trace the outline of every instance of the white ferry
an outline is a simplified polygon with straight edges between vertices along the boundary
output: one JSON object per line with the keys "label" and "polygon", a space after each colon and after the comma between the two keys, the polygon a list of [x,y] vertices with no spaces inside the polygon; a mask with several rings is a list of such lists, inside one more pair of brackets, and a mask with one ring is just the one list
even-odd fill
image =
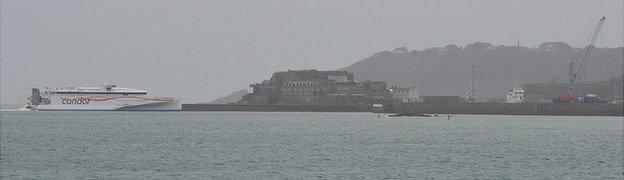
{"label": "white ferry", "polygon": [[181,104],[175,99],[168,97],[151,97],[147,96],[147,91],[129,88],[119,87],[115,85],[103,85],[99,87],[81,87],[81,86],[66,88],[58,88],[54,90],[46,90],[42,92],[37,88],[32,88],[32,95],[28,98],[29,100],[23,109],[27,109],[35,111],[170,111],[181,110]]}

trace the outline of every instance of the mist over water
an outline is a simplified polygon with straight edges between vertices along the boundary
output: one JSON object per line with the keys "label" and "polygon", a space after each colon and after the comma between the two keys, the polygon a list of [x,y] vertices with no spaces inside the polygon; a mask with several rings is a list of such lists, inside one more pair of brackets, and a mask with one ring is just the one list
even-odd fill
{"label": "mist over water", "polygon": [[395,178],[404,179],[425,178],[454,179],[471,177],[489,179],[529,179],[537,177],[552,179],[623,179],[624,158],[622,142],[624,123],[621,117],[544,117],[522,116],[455,116],[448,120],[444,118],[379,118],[373,113],[248,113],[216,112],[198,113],[192,112],[157,113],[127,112],[2,112],[0,119],[0,179],[32,178],[37,179],[57,178],[64,179],[116,178],[145,179],[233,178],[237,179],[274,178],[326,178],[330,179],[351,178]]}
{"label": "mist over water", "polygon": [[[207,102],[266,79],[272,72],[293,69],[313,69],[330,70],[344,68],[375,53],[400,47],[421,51],[433,47],[443,47],[450,44],[464,46],[476,42],[486,42],[495,45],[515,46],[518,39],[523,47],[536,47],[545,42],[564,42],[574,47],[586,47],[585,40],[599,17],[607,16],[608,20],[596,47],[623,47],[624,5],[620,0],[589,1],[585,0],[534,0],[512,1],[488,0],[470,1],[408,0],[390,1],[374,0],[311,1],[305,0],[220,1],[183,1],[135,0],[80,1],[72,0],[40,1],[36,0],[2,0],[0,6],[0,103],[14,103],[17,97],[25,99],[32,87],[49,87],[87,85],[99,86],[103,83],[114,83],[122,86],[148,90],[152,95],[180,97],[186,102]],[[560,68],[567,69],[567,59]],[[422,83],[436,83],[435,79]],[[453,76],[444,78],[462,78]]]}
{"label": "mist over water", "polygon": [[[539,96],[536,102],[547,103],[560,95],[549,95],[574,75],[568,65],[579,59],[597,21],[605,15],[607,19],[587,65],[577,63],[582,70],[579,90],[586,81],[593,86],[590,101],[601,100],[618,103],[624,70],[624,0],[524,0],[520,1],[480,0],[461,1],[429,0],[313,0],[211,1],[126,0],[87,1],[73,0],[0,0],[0,179],[468,179],[624,179],[624,119],[619,117],[527,116],[491,116],[457,115],[450,117],[403,117],[391,118],[370,113],[235,112],[59,112],[21,111],[31,95],[31,88],[52,89],[58,87],[115,85],[149,91],[149,97],[172,97],[183,103],[273,103],[297,106],[295,102],[317,106],[338,104],[319,100],[345,98],[341,101],[359,105],[370,104],[369,110],[401,106],[387,106],[384,100],[420,100],[419,95],[441,100],[427,102],[458,110],[452,103],[459,102],[474,110],[480,104],[464,104],[460,97],[470,89],[477,102],[500,103],[512,87],[523,88],[528,103],[531,95]],[[336,82],[329,76],[296,76],[288,81],[268,81],[274,72],[311,69],[348,71],[355,81]],[[57,102],[58,97],[34,94],[32,105]],[[123,101],[110,102],[117,106],[129,106],[130,97],[120,96]],[[250,88],[261,87],[254,90],[258,96],[249,96],[240,101]],[[70,96],[93,93],[78,90]],[[276,101],[288,96],[297,101]],[[531,92],[548,86],[542,94]],[[373,99],[382,102],[364,101],[371,94]],[[533,83],[545,83],[539,86],[522,87]],[[538,113],[542,104],[532,104]],[[621,105],[609,105],[604,112]],[[291,90],[282,94],[281,86]],[[259,106],[244,106],[253,111]],[[578,112],[588,113],[583,105]],[[395,86],[392,95],[387,88]]]}

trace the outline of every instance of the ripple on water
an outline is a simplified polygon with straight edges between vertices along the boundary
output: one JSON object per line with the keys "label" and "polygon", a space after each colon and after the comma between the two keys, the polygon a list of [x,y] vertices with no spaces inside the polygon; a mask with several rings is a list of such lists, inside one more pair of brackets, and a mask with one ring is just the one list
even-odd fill
{"label": "ripple on water", "polygon": [[159,113],[133,112],[2,112],[0,119],[0,178],[19,179],[24,178],[45,179],[54,177],[64,179],[138,178],[143,179],[233,178],[240,179],[273,178],[372,179],[399,179],[422,178],[454,179],[464,177],[489,178],[529,178],[624,179],[623,120],[619,117],[539,117],[517,116],[456,116],[449,120],[442,118],[381,118],[369,113],[237,113],[213,112],[209,113],[183,112]]}

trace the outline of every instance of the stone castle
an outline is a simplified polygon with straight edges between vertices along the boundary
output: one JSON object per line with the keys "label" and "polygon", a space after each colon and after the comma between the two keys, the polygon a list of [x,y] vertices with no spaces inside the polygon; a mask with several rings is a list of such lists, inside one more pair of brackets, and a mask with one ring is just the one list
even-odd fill
{"label": "stone castle", "polygon": [[275,72],[269,80],[265,80],[261,83],[251,84],[252,92],[246,95],[242,98],[241,102],[247,104],[328,104],[341,105],[388,103],[392,96],[385,82],[379,81],[371,81],[359,82],[354,80],[353,74],[346,71],[329,71],[307,70],[290,70],[282,72]]}

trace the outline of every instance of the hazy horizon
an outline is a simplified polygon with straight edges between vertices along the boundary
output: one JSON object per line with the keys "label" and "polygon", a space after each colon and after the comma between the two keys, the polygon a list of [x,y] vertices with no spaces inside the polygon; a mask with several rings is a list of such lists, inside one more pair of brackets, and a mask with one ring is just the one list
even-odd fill
{"label": "hazy horizon", "polygon": [[106,82],[122,86],[148,90],[152,95],[180,97],[186,102],[207,102],[268,78],[273,72],[291,69],[340,69],[381,51],[402,47],[419,50],[451,44],[462,46],[476,42],[514,46],[519,38],[522,46],[535,47],[544,42],[565,42],[574,47],[585,47],[591,31],[601,16],[607,16],[607,21],[596,47],[624,47],[624,1],[595,1],[573,0],[542,1],[538,0],[520,1],[326,1],[248,1],[244,3],[231,1],[214,2],[202,1],[46,1],[0,0],[0,88],[2,104],[14,104],[28,95],[31,87],[49,87],[83,85],[99,85]]}

